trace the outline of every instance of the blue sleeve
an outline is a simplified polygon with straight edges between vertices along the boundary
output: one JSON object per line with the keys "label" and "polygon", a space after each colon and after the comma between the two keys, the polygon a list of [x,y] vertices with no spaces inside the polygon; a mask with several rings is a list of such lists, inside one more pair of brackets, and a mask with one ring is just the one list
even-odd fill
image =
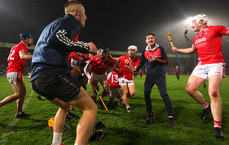
{"label": "blue sleeve", "polygon": [[157,60],[159,64],[167,65],[168,63],[168,58],[166,53],[163,47],[160,46],[159,48],[161,51],[161,57],[160,58],[156,58],[156,62]]}
{"label": "blue sleeve", "polygon": [[141,59],[138,65],[137,70],[138,71],[141,69],[147,60],[144,55],[145,51],[143,51],[142,54]]}
{"label": "blue sleeve", "polygon": [[50,36],[47,41],[51,46],[53,46],[58,49],[65,49],[63,50],[69,49],[69,51],[74,51],[83,53],[87,53],[88,51],[88,44],[81,41],[72,41],[73,38],[79,33],[81,28],[80,25],[77,20],[75,20],[71,18],[67,18],[59,21],[57,21],[57,23],[53,25],[52,26],[51,30],[52,32]]}

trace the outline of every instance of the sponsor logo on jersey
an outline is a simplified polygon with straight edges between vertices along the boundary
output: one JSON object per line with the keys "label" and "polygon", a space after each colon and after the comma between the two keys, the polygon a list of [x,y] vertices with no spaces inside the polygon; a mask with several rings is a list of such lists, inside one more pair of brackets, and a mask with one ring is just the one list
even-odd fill
{"label": "sponsor logo on jersey", "polygon": [[201,43],[205,41],[206,41],[206,37],[202,37],[204,38],[197,39],[195,42],[195,45],[199,43]]}

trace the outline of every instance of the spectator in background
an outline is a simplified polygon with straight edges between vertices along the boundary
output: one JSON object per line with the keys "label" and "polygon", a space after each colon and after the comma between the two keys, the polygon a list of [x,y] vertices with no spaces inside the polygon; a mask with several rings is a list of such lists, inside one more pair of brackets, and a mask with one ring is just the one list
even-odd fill
{"label": "spectator in background", "polygon": [[180,79],[179,75],[183,73],[181,71],[179,67],[180,66],[175,66],[177,67],[173,70],[173,74],[174,72],[177,78],[177,80],[181,80]]}
{"label": "spectator in background", "polygon": [[140,78],[142,78],[143,72],[141,68],[139,72]]}
{"label": "spectator in background", "polygon": [[21,42],[15,46],[10,50],[10,53],[8,58],[7,77],[7,78],[13,89],[15,94],[14,94],[3,99],[0,103],[0,107],[17,100],[17,113],[16,118],[20,118],[28,116],[28,114],[24,113],[22,109],[24,101],[24,98],[26,94],[26,88],[24,84],[24,80],[23,76],[24,72],[24,67],[26,63],[26,60],[30,60],[32,59],[32,55],[28,54],[28,50],[27,47],[32,45],[32,36],[28,33],[22,33],[21,32],[20,37]]}

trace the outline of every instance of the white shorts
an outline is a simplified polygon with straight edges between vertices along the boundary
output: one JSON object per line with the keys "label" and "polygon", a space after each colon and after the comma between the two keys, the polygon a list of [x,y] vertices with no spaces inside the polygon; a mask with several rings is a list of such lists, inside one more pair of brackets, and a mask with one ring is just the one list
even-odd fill
{"label": "white shorts", "polygon": [[121,86],[125,86],[129,85],[130,87],[130,85],[134,85],[134,81],[133,80],[129,80],[124,78],[119,78],[119,85]]}
{"label": "white shorts", "polygon": [[8,80],[10,84],[17,85],[23,84],[24,82],[23,74],[20,72],[10,72],[6,74]]}
{"label": "white shorts", "polygon": [[207,80],[210,76],[217,74],[222,76],[225,77],[225,63],[215,63],[213,64],[197,65],[194,69],[191,75],[203,78]]}
{"label": "white shorts", "polygon": [[99,75],[92,72],[91,75],[92,80],[102,81],[102,82],[106,80],[107,79],[107,75],[105,74]]}
{"label": "white shorts", "polygon": [[121,88],[110,88],[110,96],[113,98],[117,97],[115,98],[120,98],[123,94],[123,93]]}

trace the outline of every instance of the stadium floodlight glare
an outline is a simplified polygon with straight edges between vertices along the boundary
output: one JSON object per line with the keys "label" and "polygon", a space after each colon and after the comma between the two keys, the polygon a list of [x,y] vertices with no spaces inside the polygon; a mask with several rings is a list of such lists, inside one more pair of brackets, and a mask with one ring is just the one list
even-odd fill
{"label": "stadium floodlight glare", "polygon": [[194,19],[193,17],[190,17],[186,19],[186,28],[191,27],[192,23]]}

